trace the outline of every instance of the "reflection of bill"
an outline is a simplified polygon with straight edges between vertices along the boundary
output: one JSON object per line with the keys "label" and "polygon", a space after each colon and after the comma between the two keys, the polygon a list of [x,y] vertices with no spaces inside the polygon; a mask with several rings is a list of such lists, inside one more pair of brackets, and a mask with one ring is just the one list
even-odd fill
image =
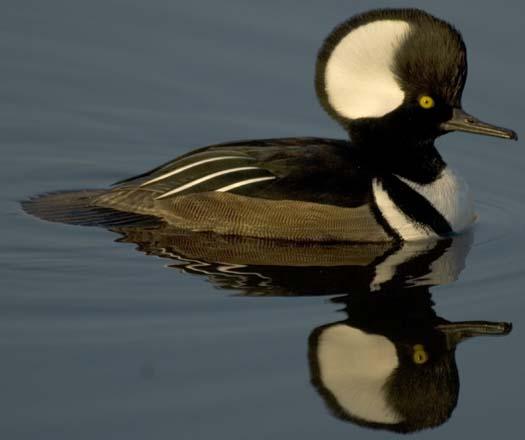
{"label": "reflection of bill", "polygon": [[400,432],[409,432],[439,425],[448,419],[457,403],[459,388],[459,379],[455,358],[455,346],[466,338],[483,335],[503,335],[510,332],[510,324],[478,321],[451,323],[435,315],[427,287],[416,287],[411,289],[343,297],[336,301],[345,303],[348,320],[322,326],[313,331],[309,339],[309,359],[312,382],[328,406],[337,417],[368,427],[388,429]]}

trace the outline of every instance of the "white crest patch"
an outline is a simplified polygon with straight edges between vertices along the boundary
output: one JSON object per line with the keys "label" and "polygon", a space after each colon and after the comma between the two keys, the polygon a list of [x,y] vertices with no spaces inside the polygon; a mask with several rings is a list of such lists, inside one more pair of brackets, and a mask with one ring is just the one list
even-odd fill
{"label": "white crest patch", "polygon": [[331,392],[341,407],[349,414],[370,422],[383,423],[397,423],[402,421],[402,417],[393,410],[386,401],[385,386],[386,381],[399,363],[395,345],[384,336],[369,334],[348,325],[338,324],[327,328],[320,334],[317,354],[320,373],[320,379],[324,387]]}
{"label": "white crest patch", "polygon": [[429,201],[434,207],[448,222],[451,226],[454,232],[460,232],[471,226],[475,219],[473,201],[468,186],[464,180],[451,169],[447,166],[442,172],[438,178],[429,184],[422,185],[399,176],[396,176]]}
{"label": "white crest patch", "polygon": [[365,117],[380,117],[392,111],[402,104],[405,96],[396,79],[392,70],[395,55],[410,31],[410,24],[401,20],[380,20],[363,25],[353,30],[340,41],[334,49],[327,62],[325,70],[325,87],[329,103],[343,117],[353,119]]}

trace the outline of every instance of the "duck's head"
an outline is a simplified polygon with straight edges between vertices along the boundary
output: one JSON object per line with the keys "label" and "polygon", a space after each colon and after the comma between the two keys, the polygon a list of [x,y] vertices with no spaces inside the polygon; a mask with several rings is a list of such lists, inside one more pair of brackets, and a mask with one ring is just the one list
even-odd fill
{"label": "duck's head", "polygon": [[483,122],[471,116],[462,109],[461,98],[467,74],[467,62],[465,45],[459,32],[447,23],[419,10],[413,9],[387,9],[372,11],[353,17],[336,28],[327,38],[319,53],[316,74],[316,89],[323,107],[348,131],[354,142],[378,143],[382,141],[420,143],[432,141],[437,137],[451,131],[462,131],[517,140],[516,132]]}

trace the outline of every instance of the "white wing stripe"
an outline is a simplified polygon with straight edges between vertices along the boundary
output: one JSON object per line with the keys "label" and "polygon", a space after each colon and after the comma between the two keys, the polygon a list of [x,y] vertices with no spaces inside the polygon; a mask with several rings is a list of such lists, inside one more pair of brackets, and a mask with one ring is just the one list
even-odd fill
{"label": "white wing stripe", "polygon": [[254,178],[245,180],[234,183],[215,190],[217,192],[226,192],[239,187],[258,182],[275,179],[277,177],[273,176],[268,176],[270,177],[266,177]]}
{"label": "white wing stripe", "polygon": [[162,199],[171,195],[185,190],[198,184],[223,175],[232,173],[246,170],[261,169],[257,167],[240,167],[219,171],[189,182],[185,184],[167,192],[156,198],[156,200]]}
{"label": "white wing stripe", "polygon": [[145,182],[140,185],[142,187],[148,185],[175,175],[199,165],[220,160],[243,159],[252,160],[252,158],[241,156],[221,156],[219,157],[214,157],[195,162],[181,167],[171,171],[167,173]]}

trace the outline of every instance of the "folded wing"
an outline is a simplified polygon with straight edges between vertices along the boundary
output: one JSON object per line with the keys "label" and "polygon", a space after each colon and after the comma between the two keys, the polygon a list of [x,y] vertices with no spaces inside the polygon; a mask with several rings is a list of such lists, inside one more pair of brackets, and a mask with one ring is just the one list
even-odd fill
{"label": "folded wing", "polygon": [[211,231],[224,234],[303,241],[386,241],[390,239],[378,223],[368,201],[369,193],[368,179],[355,174],[356,167],[348,166],[348,144],[336,140],[295,138],[289,139],[244,142],[209,147],[192,152],[142,175],[117,183],[115,187],[95,199],[94,203],[98,206],[160,217],[174,225],[197,231]]}

